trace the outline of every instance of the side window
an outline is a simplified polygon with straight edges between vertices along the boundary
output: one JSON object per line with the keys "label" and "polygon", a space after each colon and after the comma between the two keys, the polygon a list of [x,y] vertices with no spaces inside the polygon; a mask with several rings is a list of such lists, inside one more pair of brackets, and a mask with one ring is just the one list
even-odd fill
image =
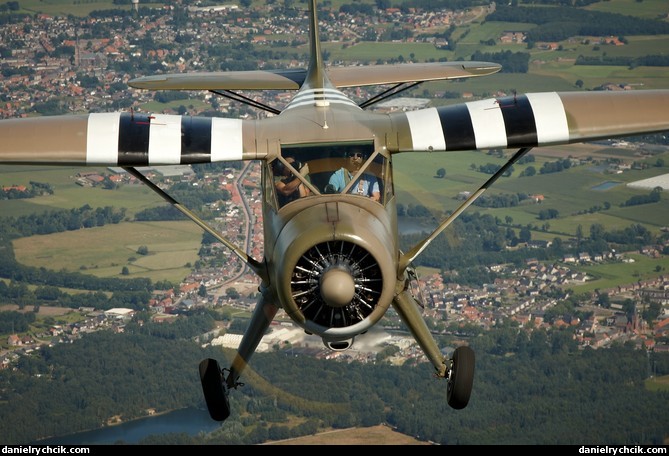
{"label": "side window", "polygon": [[394,194],[392,178],[393,175],[392,170],[392,165],[391,160],[386,160],[384,159],[381,165],[382,175],[381,180],[383,183],[383,189],[384,195],[383,200],[384,204],[390,201]]}
{"label": "side window", "polygon": [[278,158],[271,162],[269,169],[272,177],[273,187],[279,208],[293,201],[310,195],[311,191],[308,185],[306,184],[303,176],[308,175],[308,167],[293,156],[285,156],[282,158]]}

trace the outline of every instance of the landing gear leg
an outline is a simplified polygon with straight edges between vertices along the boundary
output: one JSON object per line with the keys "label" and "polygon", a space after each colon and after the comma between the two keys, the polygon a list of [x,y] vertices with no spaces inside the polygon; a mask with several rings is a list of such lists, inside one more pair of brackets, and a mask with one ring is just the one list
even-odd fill
{"label": "landing gear leg", "polygon": [[274,303],[277,299],[269,299],[264,295],[269,294],[267,287],[260,285],[260,296],[249,325],[243,337],[229,371],[226,376],[215,359],[206,359],[201,362],[199,368],[201,381],[205,399],[211,418],[218,421],[224,421],[230,414],[230,409],[228,397],[230,390],[241,385],[238,381],[241,374],[246,367],[267,329],[277,313],[278,308]]}
{"label": "landing gear leg", "polygon": [[414,337],[421,348],[436,370],[436,375],[441,378],[447,379],[447,399],[449,406],[455,409],[463,409],[468,403],[471,393],[473,382],[475,358],[473,350],[466,346],[457,347],[450,361],[442,355],[433,336],[430,332],[420,311],[419,304],[406,288],[393,299],[393,306]]}

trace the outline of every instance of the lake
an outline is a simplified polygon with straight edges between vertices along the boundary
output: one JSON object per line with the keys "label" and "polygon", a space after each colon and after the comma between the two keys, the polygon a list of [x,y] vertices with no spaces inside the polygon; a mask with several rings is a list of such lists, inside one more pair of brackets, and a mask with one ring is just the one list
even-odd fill
{"label": "lake", "polygon": [[193,408],[189,408],[131,421],[117,425],[80,433],[37,441],[32,443],[39,445],[106,445],[118,443],[136,444],[148,436],[175,433],[183,433],[194,435],[211,432],[220,427],[221,423],[212,420],[207,411]]}
{"label": "lake", "polygon": [[436,228],[437,224],[434,219],[417,218],[407,217],[398,217],[398,230],[400,234],[411,234],[430,233]]}

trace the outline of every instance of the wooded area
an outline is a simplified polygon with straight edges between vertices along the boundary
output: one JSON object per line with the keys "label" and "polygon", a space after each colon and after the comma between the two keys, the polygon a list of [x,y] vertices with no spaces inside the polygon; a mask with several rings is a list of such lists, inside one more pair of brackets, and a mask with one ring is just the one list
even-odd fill
{"label": "wooded area", "polygon": [[[428,363],[407,364],[401,367],[321,360],[289,351],[255,354],[252,365],[242,378],[246,385],[231,393],[232,415],[217,432],[204,436],[173,435],[160,438],[160,443],[190,443],[247,444],[311,434],[322,428],[343,428],[388,423],[402,433],[445,444],[662,444],[667,435],[667,410],[669,391],[649,391],[644,384],[650,375],[669,375],[669,354],[653,354],[623,346],[602,350],[577,350],[566,333],[536,331],[530,336],[509,327],[490,331],[468,341],[478,354],[474,393],[467,409],[455,411],[446,406],[446,383],[434,378]],[[26,444],[42,438],[97,428],[112,416],[121,415],[124,420],[145,416],[150,407],[159,412],[188,407],[205,408],[196,367],[202,357],[222,357],[219,349],[203,349],[191,339],[193,328],[162,334],[130,324],[123,335],[103,332],[88,335],[74,344],[63,344],[42,350],[41,356],[23,357],[18,371],[0,370],[0,419],[3,424],[3,444]],[[199,326],[202,331],[210,320],[203,318]]]}

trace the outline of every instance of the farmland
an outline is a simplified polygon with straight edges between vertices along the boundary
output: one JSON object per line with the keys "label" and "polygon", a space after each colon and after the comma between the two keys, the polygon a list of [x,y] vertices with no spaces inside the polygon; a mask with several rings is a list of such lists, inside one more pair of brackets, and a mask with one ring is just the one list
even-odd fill
{"label": "farmland", "polygon": [[[55,270],[82,271],[100,277],[120,277],[123,266],[128,268],[127,277],[141,276],[149,278],[155,281],[166,280],[178,283],[188,274],[196,260],[202,234],[199,228],[193,224],[185,222],[177,222],[123,223],[116,225],[17,239],[14,244],[17,260],[27,266],[44,267]],[[139,255],[137,251],[141,245],[148,248],[148,255]]]}
{"label": "farmland", "polygon": [[[646,225],[654,231],[669,225],[669,202],[663,200],[655,205],[620,207],[632,195],[648,193],[648,190],[628,188],[624,184],[656,175],[669,173],[669,168],[653,168],[635,171],[631,170],[618,174],[605,167],[601,168],[591,164],[580,165],[558,173],[519,177],[521,171],[531,164],[538,170],[544,162],[556,160],[556,156],[567,157],[585,157],[600,153],[604,149],[586,145],[537,149],[531,153],[535,155],[536,162],[518,166],[510,177],[502,177],[489,193],[513,193],[542,194],[545,198],[543,203],[493,209],[477,208],[473,210],[487,212],[503,220],[507,214],[520,225],[539,224],[538,213],[543,209],[550,208],[558,210],[560,217],[550,221],[551,231],[556,234],[573,235],[578,225],[588,226],[593,223],[601,223],[610,228],[620,228],[636,222]],[[471,169],[487,163],[502,164],[502,159],[481,153],[467,153],[430,154],[417,160],[410,154],[398,156],[395,161],[396,184],[399,201],[405,204],[421,204],[434,209],[453,210],[460,204],[456,197],[459,191],[475,191],[488,176]],[[592,206],[611,203],[610,210],[594,213],[587,212]],[[615,181],[621,183],[605,190],[597,190],[597,186],[606,181]],[[446,177],[442,179],[435,178],[438,168],[446,169]],[[635,152],[627,150],[628,160],[635,160]],[[669,151],[655,157],[669,159]]]}

